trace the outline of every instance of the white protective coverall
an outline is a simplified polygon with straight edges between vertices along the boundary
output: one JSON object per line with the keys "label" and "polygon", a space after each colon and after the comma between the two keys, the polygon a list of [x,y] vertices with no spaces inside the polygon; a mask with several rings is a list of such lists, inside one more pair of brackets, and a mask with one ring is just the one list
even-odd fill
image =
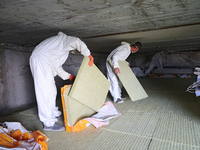
{"label": "white protective coverall", "polygon": [[120,88],[118,79],[114,71],[109,62],[109,60],[111,60],[113,64],[113,67],[116,68],[118,67],[120,70],[120,68],[118,64],[118,60],[120,60],[125,61],[130,54],[131,53],[131,49],[130,44],[126,42],[122,42],[121,45],[112,51],[107,58],[106,64],[107,72],[107,77],[110,83],[110,87],[109,90],[115,102],[116,102],[118,97],[119,98],[121,99],[121,88]]}
{"label": "white protective coverall", "polygon": [[75,49],[79,51],[84,56],[88,56],[90,55],[90,51],[87,47],[85,43],[78,38],[76,37],[68,36],[65,34],[59,31],[58,35],[48,38],[40,43],[35,49],[34,49],[30,58],[30,66],[34,81],[35,90],[38,108],[38,114],[40,119],[43,123],[45,126],[50,127],[48,126],[53,126],[56,121],[59,121],[55,118],[61,115],[61,113],[56,106],[56,100],[57,90],[55,82],[54,77],[58,75],[59,76],[64,80],[70,79],[69,78],[70,74],[65,71],[62,67],[62,66],[68,57],[70,51]]}

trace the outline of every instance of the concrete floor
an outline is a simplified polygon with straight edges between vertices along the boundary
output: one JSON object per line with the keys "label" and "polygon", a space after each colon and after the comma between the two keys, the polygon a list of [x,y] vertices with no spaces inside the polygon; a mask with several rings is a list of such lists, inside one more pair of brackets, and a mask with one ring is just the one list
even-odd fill
{"label": "concrete floor", "polygon": [[[96,129],[91,125],[84,130],[77,133],[71,133],[64,131],[59,132],[45,131],[44,132],[42,124],[39,120],[37,114],[37,108],[34,108],[4,117],[5,118],[0,118],[0,122],[9,121],[13,122],[15,121],[20,122],[26,129],[31,131],[40,130],[49,137],[48,146],[49,150],[92,150],[96,149],[103,150],[166,150],[200,150],[200,98],[195,96],[195,94],[185,92],[188,86],[195,82],[195,79],[182,79],[178,78],[172,79],[155,79],[145,78],[139,80],[149,96],[148,98],[133,102],[129,98],[125,100],[125,103],[121,104],[114,104],[117,110],[123,114],[120,117],[111,119],[109,125]],[[64,126],[63,118],[60,118],[58,122]],[[112,100],[108,94],[107,101]]]}

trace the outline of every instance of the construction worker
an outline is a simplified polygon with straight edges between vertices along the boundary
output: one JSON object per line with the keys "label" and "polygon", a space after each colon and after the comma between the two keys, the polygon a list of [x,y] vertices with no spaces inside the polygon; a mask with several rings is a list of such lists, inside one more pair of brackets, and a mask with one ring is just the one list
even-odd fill
{"label": "construction worker", "polygon": [[[116,103],[122,103],[124,102],[121,97],[121,88],[120,88],[118,79],[116,75],[118,75],[120,73],[120,69],[118,64],[118,60],[120,60],[125,61],[130,54],[133,53],[137,52],[142,46],[143,45],[139,42],[134,43],[136,44],[132,44],[132,45],[126,42],[122,42],[121,45],[112,51],[107,58],[106,64],[107,72],[107,77],[110,83],[110,87],[109,90],[113,98],[113,101]],[[111,66],[109,62],[111,59],[113,66],[113,68]],[[128,63],[127,65],[129,65]],[[114,68],[114,70],[112,69]]]}
{"label": "construction worker", "polygon": [[54,77],[58,75],[60,77],[64,80],[74,80],[75,76],[71,75],[62,68],[62,66],[67,59],[70,51],[78,50],[83,56],[88,56],[90,59],[89,66],[93,65],[93,58],[91,55],[90,51],[86,45],[83,41],[76,37],[69,36],[59,31],[58,35],[48,38],[40,43],[33,51],[29,61],[30,61],[30,66],[34,82],[36,96],[38,108],[38,113],[40,121],[44,123],[44,130],[60,131],[65,129],[64,127],[54,122],[58,122],[57,118],[61,115],[61,113],[56,106],[56,101],[57,89],[55,83]]}

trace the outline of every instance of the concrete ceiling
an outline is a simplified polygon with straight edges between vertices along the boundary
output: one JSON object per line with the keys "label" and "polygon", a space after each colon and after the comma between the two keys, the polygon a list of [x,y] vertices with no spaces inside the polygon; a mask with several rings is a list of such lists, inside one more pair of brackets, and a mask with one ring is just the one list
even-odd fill
{"label": "concrete ceiling", "polygon": [[186,51],[200,51],[200,0],[0,0],[0,42],[2,45],[7,44],[15,44],[25,46],[34,46],[43,40],[51,36],[56,35],[60,30],[68,35],[74,35],[80,37],[88,46],[92,53],[109,53],[124,40],[131,43],[138,41],[143,42],[143,49],[138,53],[146,53],[155,52],[163,50]]}

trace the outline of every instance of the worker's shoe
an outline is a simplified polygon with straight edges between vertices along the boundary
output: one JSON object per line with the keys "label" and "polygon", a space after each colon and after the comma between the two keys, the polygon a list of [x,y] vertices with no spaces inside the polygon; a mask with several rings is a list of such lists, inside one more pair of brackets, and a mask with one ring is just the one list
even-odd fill
{"label": "worker's shoe", "polygon": [[61,131],[65,130],[65,127],[56,123],[54,125],[49,127],[45,126],[44,127],[43,129],[47,131]]}
{"label": "worker's shoe", "polygon": [[124,100],[128,97],[121,96],[121,100]]}
{"label": "worker's shoe", "polygon": [[119,98],[118,98],[115,103],[123,103],[124,101]]}

